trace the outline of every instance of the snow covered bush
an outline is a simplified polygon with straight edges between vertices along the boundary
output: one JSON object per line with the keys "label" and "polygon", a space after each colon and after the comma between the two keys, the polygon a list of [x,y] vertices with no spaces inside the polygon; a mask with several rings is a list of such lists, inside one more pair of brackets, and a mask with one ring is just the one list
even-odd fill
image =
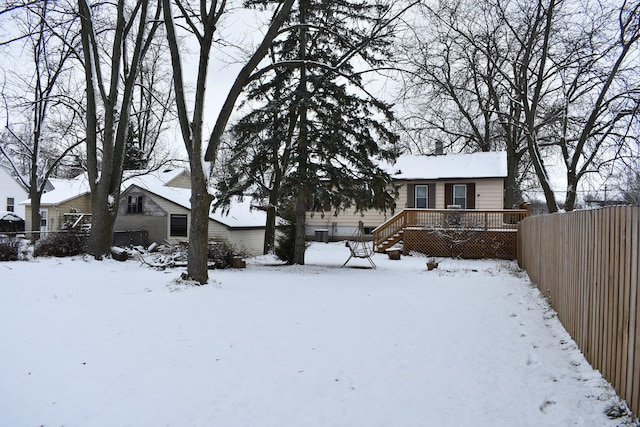
{"label": "snow covered bush", "polygon": [[232,259],[238,255],[232,246],[228,242],[224,241],[210,241],[208,247],[208,260],[214,263],[216,268],[226,268],[232,266]]}
{"label": "snow covered bush", "polygon": [[87,239],[88,235],[86,233],[78,232],[59,232],[53,233],[37,241],[35,245],[34,256],[50,256],[61,257],[78,255],[86,251]]}
{"label": "snow covered bush", "polygon": [[20,247],[20,242],[14,238],[10,239],[0,239],[0,261],[14,261],[18,260],[18,256]]}

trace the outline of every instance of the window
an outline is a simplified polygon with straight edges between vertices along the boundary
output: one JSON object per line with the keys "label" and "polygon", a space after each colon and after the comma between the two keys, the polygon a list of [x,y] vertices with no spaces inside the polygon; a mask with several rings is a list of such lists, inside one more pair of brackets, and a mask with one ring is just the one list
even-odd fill
{"label": "window", "polygon": [[41,209],[40,212],[40,231],[48,231],[48,210],[46,209]]}
{"label": "window", "polygon": [[453,205],[459,206],[463,209],[467,209],[467,184],[453,184]]}
{"label": "window", "polygon": [[415,185],[415,208],[428,208],[428,185]]}
{"label": "window", "polygon": [[453,207],[461,209],[476,209],[476,190],[475,192],[476,184],[474,183],[445,183],[445,208]]}
{"label": "window", "polygon": [[15,202],[14,198],[7,198],[6,206],[6,210],[9,212],[14,212],[15,210]]}
{"label": "window", "polygon": [[170,236],[175,237],[187,237],[187,214],[170,214]]}
{"label": "window", "polygon": [[128,196],[127,197],[127,213],[135,214],[136,213],[141,213],[143,212],[142,208],[142,204],[143,196],[141,195],[130,195]]}

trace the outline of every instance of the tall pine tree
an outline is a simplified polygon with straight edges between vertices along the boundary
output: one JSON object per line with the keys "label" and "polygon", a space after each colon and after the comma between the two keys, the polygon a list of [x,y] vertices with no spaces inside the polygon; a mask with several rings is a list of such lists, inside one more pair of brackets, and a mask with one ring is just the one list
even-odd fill
{"label": "tall pine tree", "polygon": [[224,178],[218,184],[219,204],[225,204],[232,196],[250,192],[253,197],[265,200],[269,219],[265,250],[272,249],[277,207],[292,201],[295,205],[296,238],[294,263],[304,264],[305,215],[308,210],[324,212],[329,205],[334,212],[341,210],[391,209],[395,207],[395,193],[389,175],[379,167],[379,160],[395,159],[397,135],[389,129],[393,118],[390,105],[369,95],[355,64],[370,68],[380,65],[388,55],[393,22],[389,6],[373,5],[363,1],[315,1],[301,0],[289,20],[289,31],[271,46],[271,64],[252,85],[244,103],[252,109],[232,127],[233,154],[226,163]]}

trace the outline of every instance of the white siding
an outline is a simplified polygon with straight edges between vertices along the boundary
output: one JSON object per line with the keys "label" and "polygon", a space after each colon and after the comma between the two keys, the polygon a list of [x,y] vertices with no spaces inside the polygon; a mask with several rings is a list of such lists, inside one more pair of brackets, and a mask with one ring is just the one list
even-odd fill
{"label": "white siding", "polygon": [[175,243],[188,241],[188,237],[173,237],[170,234],[170,220],[171,214],[178,214],[187,215],[187,236],[190,231],[190,220],[191,215],[189,210],[159,197],[152,198],[156,204],[167,213],[166,220],[166,231],[167,241],[171,243]]}
{"label": "white siding", "polygon": [[351,237],[357,230],[359,221],[363,222],[364,227],[370,228],[374,228],[383,223],[403,208],[398,209],[393,213],[389,211],[385,213],[373,210],[362,213],[356,212],[351,208],[341,212],[336,216],[331,212],[325,212],[323,216],[320,212],[307,213],[306,222],[306,236],[315,236],[315,230],[321,229],[328,230],[329,239],[341,239]]}
{"label": "white siding", "polygon": [[[377,227],[407,207],[407,184],[400,182],[395,212],[388,211],[384,213],[379,211],[369,211],[362,213],[357,213],[350,209],[339,212],[337,216],[330,212],[308,212],[306,218],[306,236],[315,236],[315,230],[328,230],[329,239],[341,239],[351,237],[357,230],[358,222],[363,221],[364,227]],[[494,209],[498,210],[503,209],[503,178],[487,178],[472,180],[468,179],[435,181],[436,191],[435,209],[445,209],[445,183],[464,183],[475,182],[476,209]],[[433,181],[425,181],[426,182],[433,183]]]}
{"label": "white siding", "polygon": [[230,234],[229,242],[234,248],[242,254],[253,256],[262,255],[264,243],[265,229],[260,229],[233,230]]}
{"label": "white siding", "polygon": [[222,224],[216,221],[210,220],[209,225],[208,233],[209,239],[216,240],[220,240],[229,241],[230,234],[228,228]]}
{"label": "white siding", "polygon": [[487,179],[487,180],[476,181],[476,209],[495,209],[499,210],[504,208],[504,185],[502,179]]}
{"label": "white siding", "polygon": [[20,185],[16,179],[4,166],[0,166],[0,211],[7,211],[7,198],[14,198],[14,213],[24,219],[25,219],[25,205],[19,204],[29,198],[28,193],[22,185]]}
{"label": "white siding", "polygon": [[225,241],[232,245],[236,252],[250,256],[254,256],[261,255],[263,251],[265,228],[243,229],[231,229],[216,221],[210,220],[208,233],[209,239]]}

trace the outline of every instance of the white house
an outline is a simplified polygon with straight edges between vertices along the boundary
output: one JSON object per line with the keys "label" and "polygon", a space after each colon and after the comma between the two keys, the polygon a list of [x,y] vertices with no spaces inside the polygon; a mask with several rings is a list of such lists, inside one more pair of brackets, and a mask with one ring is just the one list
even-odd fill
{"label": "white house", "polygon": [[373,210],[362,213],[346,210],[334,215],[333,211],[319,212],[308,212],[306,219],[306,235],[312,237],[317,230],[326,230],[329,238],[338,239],[351,237],[357,229],[359,221],[363,221],[366,234],[374,229],[405,208],[432,209],[444,209],[455,206],[464,209],[498,210],[504,208],[504,182],[507,175],[507,159],[506,152],[480,152],[467,154],[419,155],[401,155],[394,164],[385,166],[395,184],[400,185],[395,212],[384,212]]}
{"label": "white house", "polygon": [[8,166],[0,164],[0,211],[12,212],[25,220],[25,206],[19,203],[29,197],[28,191],[16,177],[12,169]]}

